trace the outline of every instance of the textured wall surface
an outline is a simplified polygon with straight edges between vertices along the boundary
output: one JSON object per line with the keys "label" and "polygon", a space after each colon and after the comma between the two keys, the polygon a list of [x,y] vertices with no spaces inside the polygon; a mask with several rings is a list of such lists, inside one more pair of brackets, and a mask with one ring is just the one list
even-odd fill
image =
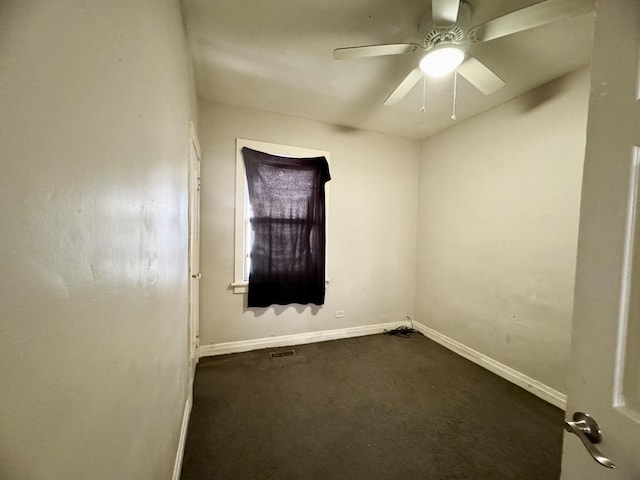
{"label": "textured wall surface", "polygon": [[88,5],[73,0],[10,2],[0,2],[0,267],[0,478],[9,480],[132,479],[171,479],[188,379],[187,354],[187,176],[188,120],[192,114],[192,91],[179,6],[176,1],[95,1]]}
{"label": "textured wall surface", "polygon": [[581,181],[584,155],[589,84],[589,71],[582,69],[424,141],[421,152],[416,299],[416,319],[440,332],[557,390],[564,392],[570,339]]}

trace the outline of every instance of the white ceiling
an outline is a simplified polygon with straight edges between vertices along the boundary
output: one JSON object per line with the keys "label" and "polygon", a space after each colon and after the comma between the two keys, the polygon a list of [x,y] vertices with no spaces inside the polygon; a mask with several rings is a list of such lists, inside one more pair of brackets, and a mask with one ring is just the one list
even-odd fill
{"label": "white ceiling", "polygon": [[[423,42],[418,30],[420,20],[431,12],[430,0],[252,0],[248,2],[236,0],[182,0],[199,97],[204,99],[322,121],[346,130],[357,128],[420,139],[456,123],[451,119],[453,76],[427,81],[427,111],[422,113],[422,81],[396,106],[383,106],[383,102],[420,59],[420,52],[412,54],[336,61],[332,56],[333,48],[385,43]],[[590,62],[593,15],[587,14],[480,44],[471,45],[469,51],[506,81],[506,86],[492,96],[486,96],[458,76],[457,123],[478,114]],[[472,13],[472,26],[534,3],[540,0],[468,0]]]}

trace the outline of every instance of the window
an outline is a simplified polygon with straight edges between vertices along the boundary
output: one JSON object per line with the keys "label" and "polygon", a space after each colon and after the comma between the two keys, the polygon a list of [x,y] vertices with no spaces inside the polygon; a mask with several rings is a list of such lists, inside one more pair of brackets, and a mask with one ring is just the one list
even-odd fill
{"label": "window", "polygon": [[[250,252],[253,239],[250,223],[251,215],[244,162],[241,149],[245,147],[278,156],[304,158],[324,156],[329,163],[330,159],[329,152],[317,150],[242,139],[236,139],[236,182],[235,215],[235,249],[234,280],[231,285],[235,293],[245,293],[248,289],[248,279],[250,268]],[[325,202],[328,206],[329,192],[328,183],[325,190]]]}

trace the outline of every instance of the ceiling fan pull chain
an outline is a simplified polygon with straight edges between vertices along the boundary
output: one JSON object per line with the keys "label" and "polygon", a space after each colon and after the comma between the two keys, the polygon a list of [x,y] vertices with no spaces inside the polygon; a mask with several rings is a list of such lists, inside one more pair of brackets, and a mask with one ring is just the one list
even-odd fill
{"label": "ceiling fan pull chain", "polygon": [[423,87],[422,106],[422,110],[421,108],[422,113],[425,113],[426,111],[426,86],[427,80],[426,75],[423,75]]}
{"label": "ceiling fan pull chain", "polygon": [[456,110],[457,90],[457,71],[454,71],[453,93],[453,102],[451,120],[456,120],[457,119],[456,114]]}

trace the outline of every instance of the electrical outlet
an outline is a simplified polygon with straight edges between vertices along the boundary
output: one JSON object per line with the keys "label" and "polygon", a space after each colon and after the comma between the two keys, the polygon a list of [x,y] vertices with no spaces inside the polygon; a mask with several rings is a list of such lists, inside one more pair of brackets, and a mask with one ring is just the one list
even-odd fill
{"label": "electrical outlet", "polygon": [[343,318],[345,315],[345,311],[341,310],[337,310],[335,313],[335,317],[338,318]]}

